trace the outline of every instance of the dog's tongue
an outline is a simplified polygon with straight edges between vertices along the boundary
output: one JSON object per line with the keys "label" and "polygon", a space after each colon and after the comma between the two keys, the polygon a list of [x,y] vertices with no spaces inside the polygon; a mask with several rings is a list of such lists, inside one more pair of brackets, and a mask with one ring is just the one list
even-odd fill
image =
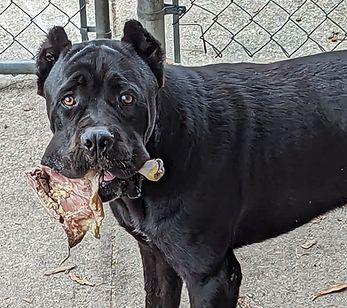
{"label": "dog's tongue", "polygon": [[107,171],[103,171],[102,177],[101,178],[103,182],[107,182],[111,181],[115,179],[115,176],[111,173]]}

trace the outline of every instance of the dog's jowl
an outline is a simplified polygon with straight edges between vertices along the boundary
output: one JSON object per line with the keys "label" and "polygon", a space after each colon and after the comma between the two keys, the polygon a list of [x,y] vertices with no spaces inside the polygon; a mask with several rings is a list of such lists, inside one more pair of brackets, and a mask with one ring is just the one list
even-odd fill
{"label": "dog's jowl", "polygon": [[[135,20],[125,23],[123,40],[95,40],[72,45],[62,28],[54,27],[41,47],[37,61],[38,93],[45,98],[53,136],[42,159],[43,164],[70,178],[81,178],[92,168],[102,173],[99,192],[104,202],[110,201],[110,206],[119,223],[138,240],[142,257],[146,292],[146,307],[174,308],[179,306],[182,282],[186,282],[192,307],[236,307],[242,275],[240,266],[234,254],[234,249],[285,233],[334,208],[345,205],[347,198],[347,52],[343,51],[310,56],[271,64],[220,64],[198,67],[164,65],[164,55],[159,43]],[[165,175],[157,182],[149,181],[137,172],[150,159],[161,159],[165,167]]]}

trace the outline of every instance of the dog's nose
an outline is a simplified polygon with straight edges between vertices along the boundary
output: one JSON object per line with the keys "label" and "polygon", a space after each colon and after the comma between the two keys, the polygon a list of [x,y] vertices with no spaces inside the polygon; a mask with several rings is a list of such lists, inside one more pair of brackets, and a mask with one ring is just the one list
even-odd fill
{"label": "dog's nose", "polygon": [[87,128],[81,136],[81,145],[93,155],[99,153],[105,152],[111,148],[114,140],[113,136],[106,128],[102,128],[99,127],[95,128]]}

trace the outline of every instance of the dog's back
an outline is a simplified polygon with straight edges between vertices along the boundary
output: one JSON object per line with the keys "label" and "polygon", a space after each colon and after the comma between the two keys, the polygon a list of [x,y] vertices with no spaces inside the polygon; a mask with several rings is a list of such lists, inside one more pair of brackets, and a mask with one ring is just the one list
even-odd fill
{"label": "dog's back", "polygon": [[[209,173],[219,169],[229,170],[230,178],[224,178],[223,185],[229,186],[232,192],[238,191],[238,196],[232,197],[236,204],[229,206],[241,206],[235,241],[236,246],[252,243],[284,233],[305,223],[314,217],[347,202],[347,52],[339,51],[269,64],[219,64],[202,67],[186,68],[169,68],[167,88],[179,88],[178,76],[184,75],[186,86],[180,89],[186,105],[192,104],[201,106],[199,116],[209,123],[201,126],[199,133],[202,139],[213,140],[213,145],[207,140],[203,156],[207,160],[214,162],[212,168],[201,172]],[[230,153],[230,162],[226,164],[222,153]],[[194,93],[194,98],[184,94],[185,89],[190,89],[190,93]],[[231,185],[238,185],[238,189],[233,189]],[[171,80],[175,80],[175,85],[171,85]],[[233,174],[236,181],[232,180]]]}

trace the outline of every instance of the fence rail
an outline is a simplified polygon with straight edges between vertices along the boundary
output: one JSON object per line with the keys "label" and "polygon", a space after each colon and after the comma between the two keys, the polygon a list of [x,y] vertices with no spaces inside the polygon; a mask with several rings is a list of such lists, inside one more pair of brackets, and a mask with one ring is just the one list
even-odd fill
{"label": "fence rail", "polygon": [[[35,73],[35,63],[34,59],[38,50],[39,45],[50,27],[54,25],[59,25],[64,26],[70,37],[76,40],[87,40],[90,32],[94,32],[97,38],[106,37],[111,37],[108,0],[94,0],[94,6],[90,5],[88,0],[80,0],[66,6],[65,0],[39,0],[35,1],[13,0],[2,0],[0,4],[0,74],[8,74],[31,73]],[[87,24],[91,19],[93,23],[93,27]]]}

